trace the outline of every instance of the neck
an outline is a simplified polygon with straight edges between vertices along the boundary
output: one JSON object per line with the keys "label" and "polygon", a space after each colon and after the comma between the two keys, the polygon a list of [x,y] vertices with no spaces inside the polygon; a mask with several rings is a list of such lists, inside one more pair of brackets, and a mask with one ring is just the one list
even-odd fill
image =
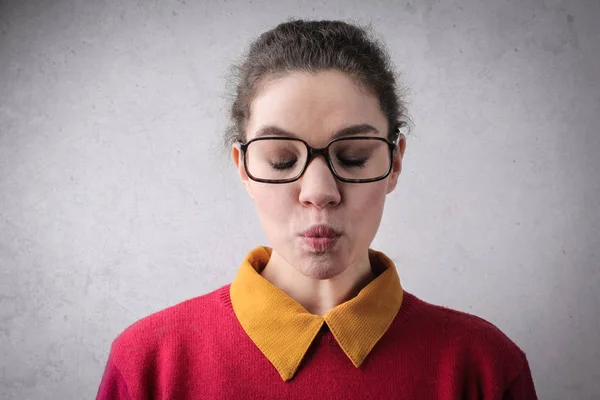
{"label": "neck", "polygon": [[368,253],[345,268],[343,272],[330,279],[317,279],[307,276],[283,259],[274,249],[267,264],[261,272],[262,276],[299,303],[310,313],[318,315],[323,315],[328,311],[340,304],[349,300],[357,295],[360,291],[364,287],[375,278],[369,260]]}

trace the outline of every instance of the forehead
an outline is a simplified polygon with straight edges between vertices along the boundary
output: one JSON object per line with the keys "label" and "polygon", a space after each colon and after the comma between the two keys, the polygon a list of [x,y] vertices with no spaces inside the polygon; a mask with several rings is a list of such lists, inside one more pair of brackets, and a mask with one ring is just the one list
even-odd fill
{"label": "forehead", "polygon": [[325,143],[338,131],[351,125],[364,124],[372,125],[380,132],[378,136],[385,136],[387,121],[376,98],[359,87],[351,77],[339,71],[323,71],[315,74],[300,72],[290,74],[270,81],[262,86],[251,104],[250,117],[246,128],[248,140],[254,138],[259,130],[267,126],[274,126],[291,133],[316,145]]}

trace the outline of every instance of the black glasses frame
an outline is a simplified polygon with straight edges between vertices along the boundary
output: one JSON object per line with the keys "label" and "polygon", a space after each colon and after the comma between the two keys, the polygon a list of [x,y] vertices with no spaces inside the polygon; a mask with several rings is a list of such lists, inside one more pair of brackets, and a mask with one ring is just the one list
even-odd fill
{"label": "black glasses frame", "polygon": [[[358,136],[338,138],[330,141],[324,148],[317,148],[310,146],[305,140],[298,138],[293,138],[285,137],[271,136],[269,137],[261,137],[252,139],[246,143],[239,142],[243,157],[243,162],[245,171],[249,178],[255,181],[263,183],[270,183],[277,184],[293,182],[301,178],[305,172],[312,158],[318,155],[322,155],[335,178],[343,182],[352,183],[369,183],[385,179],[391,172],[393,165],[394,153],[397,148],[397,144],[383,137],[363,136]],[[296,177],[287,179],[279,179],[275,180],[256,178],[247,170],[246,156],[248,147],[251,143],[263,140],[278,140],[297,141],[303,143],[307,149],[307,156],[305,164],[302,170]],[[341,141],[356,140],[354,139],[369,140],[373,140],[385,142],[388,146],[390,155],[390,164],[386,173],[379,177],[367,179],[352,179],[344,178],[337,174],[329,156],[329,149],[332,144]]]}

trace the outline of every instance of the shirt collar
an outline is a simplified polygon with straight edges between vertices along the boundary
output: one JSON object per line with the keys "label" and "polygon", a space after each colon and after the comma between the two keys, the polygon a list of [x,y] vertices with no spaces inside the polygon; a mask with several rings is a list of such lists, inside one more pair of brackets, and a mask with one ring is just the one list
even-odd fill
{"label": "shirt collar", "polygon": [[299,303],[260,275],[271,255],[273,249],[263,246],[259,246],[248,253],[230,287],[231,303],[235,314],[244,330],[260,350],[270,361],[285,382],[293,377],[310,345],[323,325],[327,324],[336,340],[353,365],[358,368],[378,341],[388,329],[399,310],[403,299],[403,290],[394,263],[381,252],[369,249],[371,263],[384,270],[354,297],[330,310],[322,316],[310,313]]}

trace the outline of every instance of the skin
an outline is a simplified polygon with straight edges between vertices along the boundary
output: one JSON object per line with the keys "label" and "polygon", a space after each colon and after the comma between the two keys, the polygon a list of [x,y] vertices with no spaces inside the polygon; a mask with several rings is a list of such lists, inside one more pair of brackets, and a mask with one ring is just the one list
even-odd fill
{"label": "skin", "polygon": [[[295,182],[283,184],[268,184],[252,181],[245,172],[241,152],[235,144],[232,149],[232,157],[242,182],[255,205],[264,231],[273,249],[272,255],[261,275],[298,302],[310,313],[321,315],[353,297],[374,278],[368,256],[368,249],[379,227],[386,197],[396,187],[406,146],[405,136],[400,136],[398,154],[394,159],[392,172],[385,180],[360,184],[339,182],[332,174],[323,157],[317,156],[311,161],[302,177]],[[316,147],[324,147],[340,129],[356,124],[370,124],[379,132],[366,135],[385,137],[388,130],[387,120],[380,107],[377,98],[361,90],[350,76],[338,71],[323,71],[316,74],[297,72],[270,80],[261,87],[251,105],[251,115],[246,126],[247,140],[253,139],[262,127],[272,125],[291,133]],[[300,234],[314,224],[326,224],[342,232],[334,247],[324,252],[317,252],[305,243]]]}

